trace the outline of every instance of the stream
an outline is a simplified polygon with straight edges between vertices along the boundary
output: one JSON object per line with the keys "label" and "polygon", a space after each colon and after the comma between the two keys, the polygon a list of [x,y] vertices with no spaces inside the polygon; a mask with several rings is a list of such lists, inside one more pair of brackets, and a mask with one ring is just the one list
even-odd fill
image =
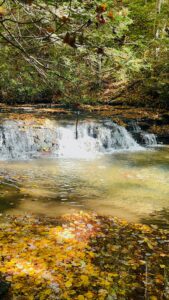
{"label": "stream", "polygon": [[159,145],[155,135],[144,131],[135,123],[128,124],[129,130],[115,123],[109,119],[96,119],[92,117],[78,120],[78,127],[75,119],[37,117],[24,119],[19,115],[14,118],[1,115],[0,130],[0,215],[2,219],[5,214],[27,214],[32,213],[39,215],[56,216],[81,210],[94,211],[100,214],[117,216],[133,222],[140,222],[157,224],[164,227],[169,225],[169,147],[165,145]]}

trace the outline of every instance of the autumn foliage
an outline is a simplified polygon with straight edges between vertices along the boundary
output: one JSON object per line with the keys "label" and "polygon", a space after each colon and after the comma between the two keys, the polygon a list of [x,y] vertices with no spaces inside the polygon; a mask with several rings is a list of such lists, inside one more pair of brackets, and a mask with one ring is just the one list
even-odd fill
{"label": "autumn foliage", "polygon": [[43,300],[57,299],[70,300],[81,300],[94,299],[101,300],[116,299],[120,300],[133,299],[148,299],[153,300],[168,299],[168,266],[169,254],[168,249],[169,231],[160,229],[155,226],[150,226],[138,224],[131,224],[125,221],[110,217],[100,217],[94,214],[90,214],[82,213],[72,215],[68,215],[59,219],[40,218],[31,216],[7,217],[0,230],[1,252],[0,273],[1,279],[11,283],[11,292],[15,299],[20,300],[32,300],[36,299]]}

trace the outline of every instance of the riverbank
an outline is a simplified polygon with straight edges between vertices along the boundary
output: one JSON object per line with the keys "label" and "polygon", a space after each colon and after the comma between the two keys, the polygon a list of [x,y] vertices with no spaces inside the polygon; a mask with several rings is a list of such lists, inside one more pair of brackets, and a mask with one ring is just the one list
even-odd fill
{"label": "riverbank", "polygon": [[135,224],[116,218],[99,216],[93,213],[89,214],[81,212],[73,215],[66,215],[60,218],[56,218],[36,217],[32,215],[28,215],[15,217],[7,216],[1,226],[0,234],[1,246],[1,252],[0,273],[1,279],[11,284],[10,292],[8,293],[9,299],[25,300],[74,299],[78,300],[91,299],[103,300],[116,299],[121,300],[134,299],[149,299],[153,300],[168,299],[169,295],[169,271],[168,267],[169,257],[168,249],[169,237],[169,231],[160,229],[156,225],[149,226],[141,224]]}

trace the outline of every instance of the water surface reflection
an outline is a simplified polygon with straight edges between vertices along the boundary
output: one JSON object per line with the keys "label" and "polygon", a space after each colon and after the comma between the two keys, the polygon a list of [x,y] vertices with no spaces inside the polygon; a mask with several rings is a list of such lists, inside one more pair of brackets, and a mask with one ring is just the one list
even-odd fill
{"label": "water surface reflection", "polygon": [[43,214],[51,216],[59,215],[68,212],[73,212],[77,210],[93,210],[99,213],[113,215],[126,218],[131,221],[152,220],[158,219],[161,223],[166,222],[169,218],[167,214],[169,207],[169,148],[165,147],[153,150],[128,153],[119,153],[108,155],[104,155],[99,158],[90,160],[74,159],[41,159],[26,161],[0,161],[0,213],[28,213]]}

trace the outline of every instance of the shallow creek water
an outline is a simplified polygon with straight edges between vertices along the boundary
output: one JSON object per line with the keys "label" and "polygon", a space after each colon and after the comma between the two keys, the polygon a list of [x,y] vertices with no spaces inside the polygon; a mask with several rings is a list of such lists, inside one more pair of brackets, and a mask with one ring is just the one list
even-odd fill
{"label": "shallow creek water", "polygon": [[[128,221],[157,223],[164,225],[168,223],[169,219],[169,147],[165,146],[155,147],[152,146],[147,148],[145,146],[136,144],[127,135],[127,139],[124,143],[123,133],[126,139],[127,133],[120,129],[115,127],[114,132],[118,131],[120,135],[116,137],[118,142],[113,139],[113,146],[104,141],[105,135],[112,140],[112,136],[101,128],[99,134],[93,131],[89,135],[89,139],[86,147],[84,128],[80,131],[79,136],[80,142],[77,144],[75,136],[70,139],[70,133],[64,131],[61,145],[64,155],[56,155],[57,150],[57,146],[53,152],[55,155],[51,155],[51,149],[54,145],[49,138],[48,143],[49,149],[45,149],[43,144],[43,155],[37,156],[34,152],[33,156],[25,158],[25,151],[23,158],[18,155],[17,159],[4,157],[4,146],[15,138],[20,146],[16,149],[17,153],[21,153],[22,144],[20,143],[21,135],[15,136],[16,130],[11,134],[9,126],[5,131],[7,141],[1,143],[2,153],[0,163],[0,213],[2,219],[4,214],[9,214],[32,213],[53,216],[57,216],[66,213],[82,210],[96,211],[100,214],[112,215],[128,219]],[[30,150],[28,146],[32,143],[32,133],[29,126],[29,135],[31,139],[26,149]],[[40,136],[36,133],[36,138],[39,142]],[[69,149],[75,155],[68,155]],[[65,144],[67,140],[68,146],[65,151]],[[119,138],[123,139],[119,146]],[[16,124],[11,123],[10,126],[16,126]],[[24,132],[27,130],[24,126]],[[49,136],[50,132],[46,135]]]}

